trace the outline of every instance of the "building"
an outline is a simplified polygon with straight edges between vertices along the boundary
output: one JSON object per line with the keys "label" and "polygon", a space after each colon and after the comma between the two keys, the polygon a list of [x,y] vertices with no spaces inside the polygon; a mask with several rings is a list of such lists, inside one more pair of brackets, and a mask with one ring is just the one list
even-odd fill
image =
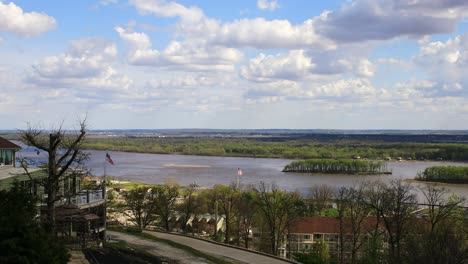
{"label": "building", "polygon": [[[70,171],[60,180],[57,194],[56,209],[56,225],[57,235],[72,243],[85,246],[89,240],[104,239],[106,207],[105,198],[103,188],[97,184],[88,184],[86,189],[82,181],[83,176],[80,172],[74,171]],[[45,183],[48,175],[44,170],[37,168],[28,168],[29,175],[25,173],[25,169],[14,166],[16,155],[15,153],[22,148],[4,138],[0,138],[0,162],[4,161],[0,167],[0,190],[7,190],[12,187],[15,182],[19,183],[23,187],[37,198],[38,204],[38,212],[41,216],[46,214],[46,209],[47,193],[45,190]]]}
{"label": "building", "polygon": [[[311,217],[303,217],[293,221],[288,231],[287,237],[285,241],[287,254],[289,256],[295,253],[309,253],[313,249],[313,245],[317,243],[325,243],[330,255],[335,256],[339,255],[340,245],[340,223],[339,218],[335,217],[317,216]],[[359,229],[359,233],[353,232],[350,218],[344,218],[342,228],[344,255],[345,260],[350,260],[353,241],[357,241],[357,244],[362,246],[357,250],[357,254],[361,253],[364,248],[363,243],[376,228],[377,221],[375,217],[365,217],[361,223]],[[379,227],[379,234],[383,230]]]}
{"label": "building", "polygon": [[0,138],[0,166],[11,166],[15,167],[16,156],[16,152],[20,150],[22,148],[12,142],[1,137]]}

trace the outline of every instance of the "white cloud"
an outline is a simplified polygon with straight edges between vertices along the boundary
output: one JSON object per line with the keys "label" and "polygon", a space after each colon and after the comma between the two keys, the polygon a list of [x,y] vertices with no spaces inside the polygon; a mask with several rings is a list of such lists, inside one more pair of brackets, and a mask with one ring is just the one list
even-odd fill
{"label": "white cloud", "polygon": [[273,82],[279,80],[328,80],[328,81],[343,77],[344,74],[352,75],[359,77],[369,78],[374,76],[377,67],[363,55],[358,52],[349,54],[342,51],[350,49],[341,49],[340,51],[336,50],[332,50],[324,52],[307,52],[304,50],[292,50],[286,53],[280,53],[273,55],[268,55],[261,53],[255,57],[250,59],[248,65],[244,65],[240,70],[240,74],[244,79],[257,82]]}
{"label": "white cloud", "polygon": [[100,0],[99,2],[101,5],[106,6],[112,4],[117,4],[118,2],[118,0]]}
{"label": "white cloud", "polygon": [[196,7],[192,7],[188,8],[182,5],[175,2],[170,2],[163,0],[131,0],[130,2],[136,7],[138,11],[144,14],[149,13],[153,13],[159,16],[168,17],[181,17],[186,21],[197,22],[203,19],[204,15],[202,10]]}
{"label": "white cloud", "polygon": [[339,104],[345,101],[375,103],[377,97],[381,96],[386,91],[375,89],[368,79],[360,78],[354,79],[343,79],[329,82],[311,81],[298,81],[280,80],[275,82],[252,85],[244,96],[254,102],[276,102],[282,100],[326,100],[330,104]]}
{"label": "white cloud", "polygon": [[117,51],[114,43],[105,39],[97,38],[90,38],[72,41],[67,53],[60,55],[47,57],[43,59],[37,64],[33,65],[33,71],[28,79],[29,82],[40,86],[52,88],[72,88],[78,85],[83,91],[87,88],[95,89],[114,90],[124,90],[128,89],[132,82],[128,77],[120,74],[110,65],[110,61],[116,56]]}
{"label": "white cloud", "polygon": [[288,49],[311,48],[330,49],[335,48],[334,43],[316,33],[313,20],[306,20],[301,24],[293,25],[287,20],[266,20],[263,18],[256,18],[252,19],[242,19],[221,25],[217,31],[211,33],[209,36],[211,42],[227,46],[240,47],[252,47],[262,49]]}
{"label": "white cloud", "polygon": [[150,38],[145,33],[135,32],[131,32],[120,27],[115,27],[115,29],[119,34],[120,37],[124,42],[130,49],[131,51],[142,50],[146,50],[151,48],[152,44]]}
{"label": "white cloud", "polygon": [[188,8],[175,2],[169,2],[161,0],[134,0],[130,2],[142,13],[145,14],[149,13],[165,17],[176,17],[180,18],[176,26],[178,33],[186,38],[207,40],[208,43],[238,48],[243,47],[248,47],[272,49],[291,48],[322,48],[327,49],[335,47],[333,42],[317,34],[312,19],[307,20],[300,24],[293,25],[287,20],[267,20],[263,18],[245,19],[241,19],[225,23],[206,17],[202,10],[196,7],[192,7]]}
{"label": "white cloud", "polygon": [[139,33],[131,32],[119,27],[114,28],[129,46],[128,62],[134,65],[161,67],[169,67],[175,70],[204,71],[233,71],[236,63],[240,61],[243,57],[242,53],[236,49],[219,46],[208,46],[206,41],[201,40],[171,41],[164,50],[159,50],[151,49],[151,42],[145,33]]}
{"label": "white cloud", "polygon": [[377,63],[380,64],[397,65],[403,65],[408,64],[402,60],[393,58],[381,58],[377,60]]}
{"label": "white cloud", "polygon": [[373,63],[366,59],[361,59],[357,65],[357,67],[356,72],[358,76],[363,77],[369,78],[373,76],[375,73],[376,69]]}
{"label": "white cloud", "polygon": [[273,10],[279,8],[279,4],[278,4],[277,0],[257,0],[257,7],[260,9],[266,9]]}
{"label": "white cloud", "polygon": [[22,8],[16,5],[12,2],[5,4],[0,1],[0,31],[4,31],[12,33],[19,36],[26,37],[32,37],[36,36],[53,29],[56,27],[56,20],[52,17],[44,13],[30,12],[24,12]]}
{"label": "white cloud", "polygon": [[459,35],[444,42],[437,41],[428,43],[420,48],[418,54],[414,57],[414,61],[420,68],[428,73],[431,79],[437,82],[446,84],[461,83],[464,87],[468,87],[468,77],[466,73],[468,72],[468,32],[463,35]]}
{"label": "white cloud", "polygon": [[309,75],[310,70],[315,66],[312,62],[311,58],[306,56],[303,50],[293,50],[289,52],[275,55],[266,55],[261,53],[256,57],[251,59],[248,66],[243,66],[241,70],[241,76],[247,80],[260,81],[269,81],[278,79],[295,80],[301,79]]}
{"label": "white cloud", "polygon": [[369,80],[360,78],[358,79],[352,79],[340,80],[332,82],[318,86],[313,85],[308,87],[305,92],[305,96],[312,98],[341,98],[347,100],[354,100],[358,98],[361,99],[374,96],[378,93],[372,85]]}

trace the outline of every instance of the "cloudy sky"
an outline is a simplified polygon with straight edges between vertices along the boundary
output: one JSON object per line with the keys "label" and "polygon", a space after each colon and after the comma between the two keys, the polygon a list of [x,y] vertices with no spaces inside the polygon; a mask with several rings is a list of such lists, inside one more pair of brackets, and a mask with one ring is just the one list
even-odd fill
{"label": "cloudy sky", "polygon": [[174,1],[154,0],[48,1],[26,0],[0,0],[0,129],[24,128],[27,122],[39,122],[44,126],[56,125],[65,120],[71,124],[86,114],[91,129],[128,128],[309,128],[352,129],[468,129],[468,0],[333,0],[321,1],[299,0]]}

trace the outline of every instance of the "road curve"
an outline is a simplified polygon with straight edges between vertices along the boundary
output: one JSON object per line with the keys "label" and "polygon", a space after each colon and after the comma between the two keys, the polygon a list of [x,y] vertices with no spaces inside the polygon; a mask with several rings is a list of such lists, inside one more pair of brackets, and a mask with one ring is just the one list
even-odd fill
{"label": "road curve", "polygon": [[201,240],[179,235],[167,233],[147,231],[144,231],[144,233],[160,238],[173,241],[177,243],[185,245],[191,247],[195,249],[212,255],[216,255],[229,258],[234,259],[240,262],[248,263],[265,264],[279,264],[290,263],[290,262],[282,260],[259,254],[254,253],[247,251],[226,246],[216,244]]}

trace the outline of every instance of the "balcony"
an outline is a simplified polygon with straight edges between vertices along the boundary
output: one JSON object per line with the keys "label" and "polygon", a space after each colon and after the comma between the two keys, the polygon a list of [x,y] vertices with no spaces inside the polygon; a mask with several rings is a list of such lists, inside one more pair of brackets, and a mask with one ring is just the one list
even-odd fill
{"label": "balcony", "polygon": [[[96,190],[82,190],[76,194],[69,197],[64,197],[56,202],[55,206],[57,207],[65,205],[76,205],[79,209],[84,209],[104,204],[105,200],[103,196],[103,193],[101,189]],[[42,200],[43,202],[47,201],[47,195],[44,195]]]}

